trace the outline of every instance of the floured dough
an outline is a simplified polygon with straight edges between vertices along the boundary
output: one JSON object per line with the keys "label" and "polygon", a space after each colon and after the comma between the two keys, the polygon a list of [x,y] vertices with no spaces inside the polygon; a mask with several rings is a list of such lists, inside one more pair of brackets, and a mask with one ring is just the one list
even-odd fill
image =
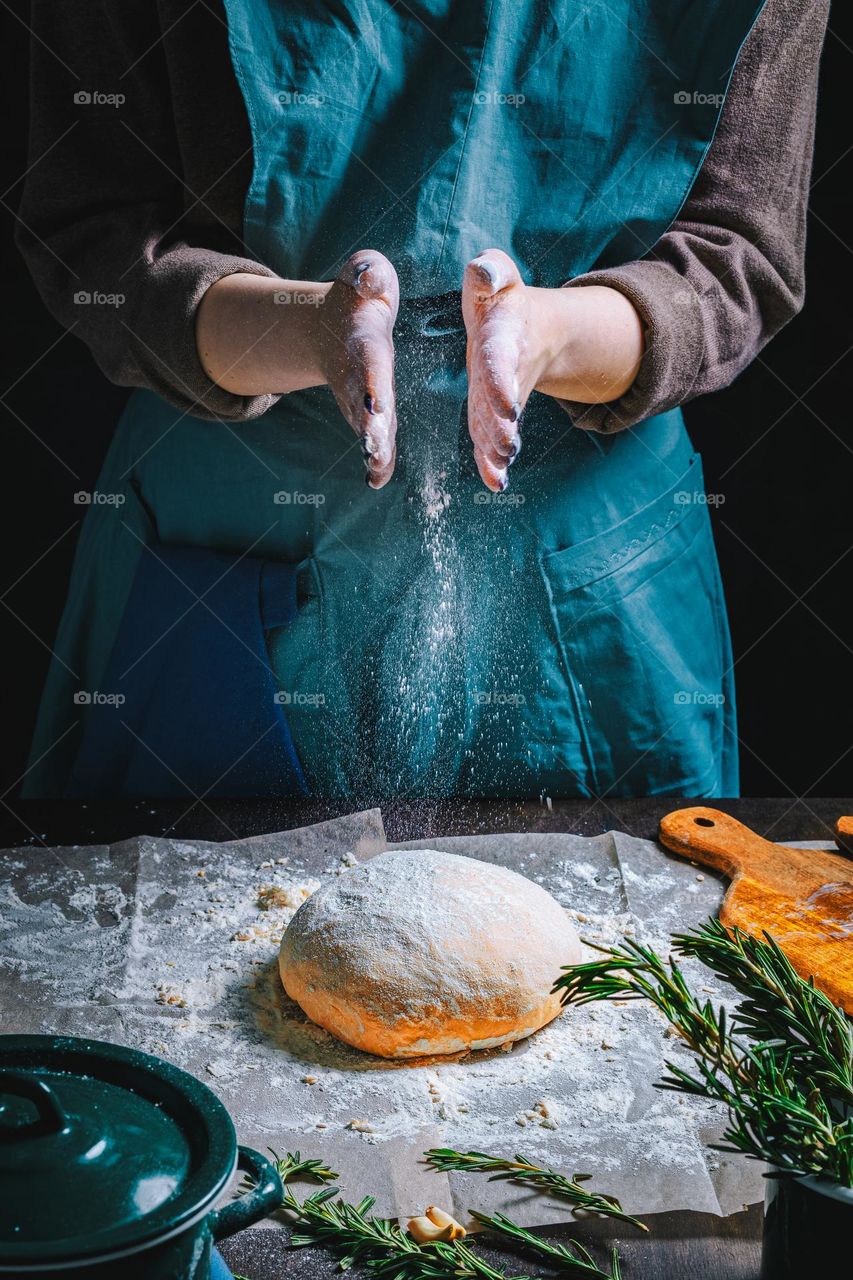
{"label": "floured dough", "polygon": [[562,1006],[550,990],[562,966],[580,961],[580,940],[561,907],[549,893],[523,876],[492,864],[424,848],[384,853],[321,887],[298,910],[285,931],[280,950],[280,972],[285,989],[312,1020],[352,1046],[386,1057],[411,1057],[487,1047],[524,1038],[557,1016]]}

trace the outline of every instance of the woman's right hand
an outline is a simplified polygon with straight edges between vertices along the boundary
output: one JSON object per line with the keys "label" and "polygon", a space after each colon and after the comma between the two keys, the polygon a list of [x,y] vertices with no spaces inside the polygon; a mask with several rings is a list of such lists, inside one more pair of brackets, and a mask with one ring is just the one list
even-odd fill
{"label": "woman's right hand", "polygon": [[389,481],[395,465],[397,424],[394,382],[393,328],[399,305],[399,286],[395,270],[387,258],[373,249],[352,254],[331,284],[237,273],[220,279],[207,290],[197,311],[195,345],[208,378],[225,390],[240,396],[280,394],[328,384],[345,418],[361,441],[370,488],[379,489]]}

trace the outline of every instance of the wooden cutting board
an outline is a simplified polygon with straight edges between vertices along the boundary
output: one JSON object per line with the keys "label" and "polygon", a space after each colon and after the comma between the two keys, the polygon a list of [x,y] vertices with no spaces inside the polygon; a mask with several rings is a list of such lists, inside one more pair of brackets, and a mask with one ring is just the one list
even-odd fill
{"label": "wooden cutting board", "polygon": [[[853,860],[839,852],[790,848],[772,843],[728,815],[712,808],[691,807],[668,814],[660,823],[660,841],[670,851],[722,872],[732,880],[718,915],[725,926],[736,926],[760,939],[766,930],[783,950],[801,977],[813,977],[817,986],[853,1016]],[[853,819],[841,819],[837,828],[837,842],[844,847],[853,846]]]}

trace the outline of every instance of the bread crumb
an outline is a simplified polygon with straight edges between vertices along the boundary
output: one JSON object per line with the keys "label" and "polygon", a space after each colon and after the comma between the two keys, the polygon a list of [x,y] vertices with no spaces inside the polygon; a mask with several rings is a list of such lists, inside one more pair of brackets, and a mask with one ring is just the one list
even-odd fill
{"label": "bread crumb", "polygon": [[156,1001],[160,1004],[185,1008],[187,1004],[186,999],[173,988],[165,984],[161,984],[156,995]]}
{"label": "bread crumb", "polygon": [[265,884],[260,887],[258,894],[257,903],[259,908],[266,911],[276,908],[296,909],[311,895],[312,890],[307,886],[288,886],[284,887],[271,884]]}

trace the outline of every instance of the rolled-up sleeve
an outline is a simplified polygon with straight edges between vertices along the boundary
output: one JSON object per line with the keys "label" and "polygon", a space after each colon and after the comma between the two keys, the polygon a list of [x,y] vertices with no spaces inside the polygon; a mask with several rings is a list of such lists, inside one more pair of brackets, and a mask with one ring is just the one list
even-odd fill
{"label": "rolled-up sleeve", "polygon": [[579,427],[612,433],[729,384],[802,307],[805,292],[804,265],[808,195],[812,163],[818,71],[829,11],[828,0],[768,0],[741,50],[712,145],[678,217],[647,256],[619,267],[587,273],[568,282],[566,287],[609,286],[628,296],[644,324],[645,349],[636,380],[622,397],[605,405],[560,401]]}
{"label": "rolled-up sleeve", "polygon": [[[195,315],[203,294],[216,280],[239,271],[272,277],[275,273],[235,249],[235,231],[212,215],[201,193],[190,192],[183,179],[157,5],[152,0],[94,1],[59,6],[50,0],[34,0],[32,7],[32,56],[30,159],[18,212],[17,241],[45,304],[56,319],[85,342],[103,373],[117,385],[151,388],[181,410],[209,419],[241,420],[259,416],[278,398],[274,396],[241,397],[222,390],[206,376],[195,346]],[[195,213],[203,205],[206,224],[202,236]],[[199,145],[216,146],[216,137],[199,139]]]}

